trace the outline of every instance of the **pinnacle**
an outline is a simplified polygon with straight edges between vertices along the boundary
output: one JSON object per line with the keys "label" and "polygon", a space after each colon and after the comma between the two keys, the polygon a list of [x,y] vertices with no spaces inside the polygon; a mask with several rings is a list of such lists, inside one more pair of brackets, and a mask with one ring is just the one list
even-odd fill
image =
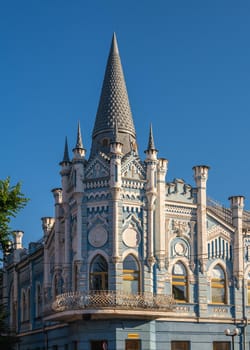
{"label": "pinnacle", "polygon": [[83,145],[81,133],[80,122],[78,122],[77,137],[76,145],[75,148],[78,149],[82,149],[84,148]]}
{"label": "pinnacle", "polygon": [[150,127],[149,137],[147,150],[155,150],[155,147],[153,133],[152,124],[151,122]]}
{"label": "pinnacle", "polygon": [[66,136],[65,141],[64,154],[62,162],[60,162],[60,166],[61,165],[64,163],[70,163],[70,161],[68,147],[67,137]]}

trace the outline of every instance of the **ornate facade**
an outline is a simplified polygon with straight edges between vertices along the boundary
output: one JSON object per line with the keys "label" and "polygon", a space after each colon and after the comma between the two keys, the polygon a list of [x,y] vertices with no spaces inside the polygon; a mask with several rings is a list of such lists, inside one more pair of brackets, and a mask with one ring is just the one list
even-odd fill
{"label": "ornate facade", "polygon": [[235,343],[238,349],[249,349],[247,330],[250,312],[250,212],[244,210],[244,196],[231,196],[229,208],[225,208],[208,198],[206,189],[209,167],[205,165],[193,166],[195,186],[187,185],[181,178],[166,183],[168,161],[157,156],[152,127],[149,131],[149,138],[143,159],[139,156],[136,135],[115,34],[112,41],[92,136],[92,145],[88,158],[84,147],[79,123],[77,132],[76,145],[70,158],[66,139],[63,159],[60,164],[61,188],[52,189],[55,207],[54,217],[42,217],[43,238],[26,249],[22,246],[22,231],[14,232],[13,250],[5,257],[4,268],[3,295],[9,302],[9,324],[20,338],[18,350],[156,350],[160,349],[183,350],[219,350],[229,350],[231,341]]}

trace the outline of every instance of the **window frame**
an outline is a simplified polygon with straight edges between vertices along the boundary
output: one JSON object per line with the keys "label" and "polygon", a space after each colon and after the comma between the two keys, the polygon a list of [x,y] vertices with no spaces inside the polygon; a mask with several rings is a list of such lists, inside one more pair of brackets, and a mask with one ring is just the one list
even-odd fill
{"label": "window frame", "polygon": [[[189,297],[188,280],[188,274],[186,266],[184,265],[182,261],[178,261],[173,265],[172,270],[172,295],[174,299],[177,303],[188,303],[189,301]],[[184,299],[177,299],[174,294],[174,290],[175,286],[184,286]],[[176,265],[180,265],[182,267],[182,271],[185,271],[185,274],[176,274],[174,273],[174,269]]]}
{"label": "window frame", "polygon": [[[210,285],[211,295],[211,302],[212,304],[225,305],[227,304],[227,300],[226,275],[224,268],[220,265],[218,264],[214,266],[212,270],[212,276]],[[223,300],[217,301],[216,301],[213,299],[217,296],[214,293],[215,290],[220,291],[218,290],[222,290],[223,288],[224,292]],[[220,271],[222,271],[224,278],[219,278],[213,277],[213,272],[217,267],[217,270],[219,267]]]}

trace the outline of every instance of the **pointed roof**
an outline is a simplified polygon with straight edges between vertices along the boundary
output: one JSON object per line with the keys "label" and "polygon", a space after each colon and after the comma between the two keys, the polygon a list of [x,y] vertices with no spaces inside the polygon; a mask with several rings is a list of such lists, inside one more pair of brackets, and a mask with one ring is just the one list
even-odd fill
{"label": "pointed roof", "polygon": [[156,150],[154,140],[153,134],[152,123],[150,125],[149,137],[147,150]]}
{"label": "pointed roof", "polygon": [[105,73],[101,94],[93,132],[93,138],[99,134],[111,131],[113,131],[116,121],[119,129],[119,133],[126,133],[131,134],[135,139],[135,130],[131,111],[127,91],[120,57],[115,32],[113,36],[110,50]]}
{"label": "pointed roof", "polygon": [[78,122],[77,137],[75,149],[84,149],[82,139],[81,133],[80,122]]}
{"label": "pointed roof", "polygon": [[64,154],[63,159],[60,163],[61,166],[63,163],[70,163],[70,161],[68,147],[67,136],[65,139]]}

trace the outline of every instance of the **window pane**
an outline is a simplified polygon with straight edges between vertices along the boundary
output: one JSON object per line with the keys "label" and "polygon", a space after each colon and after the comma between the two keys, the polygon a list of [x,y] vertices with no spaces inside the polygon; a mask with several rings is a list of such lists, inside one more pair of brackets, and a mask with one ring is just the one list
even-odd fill
{"label": "window pane", "polygon": [[90,277],[90,289],[93,290],[108,290],[108,265],[106,261],[101,255],[97,255],[92,262],[91,265],[90,272],[91,270]]}
{"label": "window pane", "polygon": [[226,298],[225,279],[225,275],[223,269],[219,266],[215,266],[215,267],[212,272],[211,289],[212,299],[212,303],[220,303],[225,304],[226,302]]}
{"label": "window pane", "polygon": [[213,342],[213,350],[230,350],[230,342]]}
{"label": "window pane", "polygon": [[123,264],[123,290],[128,293],[133,294],[137,294],[139,291],[139,271],[138,264],[136,260],[132,255],[128,255],[124,261]]}
{"label": "window pane", "polygon": [[123,263],[123,269],[126,270],[126,269],[129,270],[136,270],[137,272],[138,268],[138,265],[136,260],[132,255],[128,255],[125,259]]}
{"label": "window pane", "polygon": [[224,288],[213,288],[212,286],[212,302],[215,303],[225,303],[225,292]]}
{"label": "window pane", "polygon": [[187,274],[186,269],[184,265],[180,263],[176,263],[173,268],[172,273],[172,294],[175,300],[182,301],[188,301],[187,286]]}
{"label": "window pane", "polygon": [[187,341],[172,341],[171,344],[171,350],[189,350],[189,344],[191,344]]}
{"label": "window pane", "polygon": [[128,350],[140,350],[141,348],[141,344],[140,340],[126,340],[125,345],[125,349]]}

